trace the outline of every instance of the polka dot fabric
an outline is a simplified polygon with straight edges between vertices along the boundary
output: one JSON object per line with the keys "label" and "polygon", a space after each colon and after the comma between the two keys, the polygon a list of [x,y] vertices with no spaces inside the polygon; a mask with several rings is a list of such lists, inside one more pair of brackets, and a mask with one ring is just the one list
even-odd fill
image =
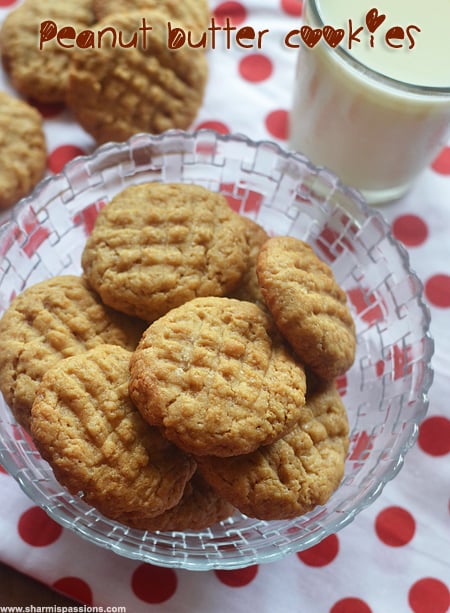
{"label": "polka dot fabric", "polygon": [[[413,266],[424,284],[426,301],[432,316],[432,331],[436,347],[434,359],[435,380],[431,389],[429,413],[419,429],[416,446],[408,453],[405,465],[396,478],[386,486],[381,496],[348,526],[309,549],[268,564],[199,573],[162,568],[121,557],[90,544],[60,526],[24,495],[15,481],[0,467],[0,560],[15,567],[89,607],[122,606],[135,613],[153,610],[163,613],[245,613],[249,610],[324,613],[444,613],[450,610],[450,403],[450,143],[444,143],[441,152],[405,198],[380,209],[391,225],[393,235],[404,245]],[[216,48],[208,50],[210,77],[205,99],[193,128],[209,127],[223,134],[241,132],[256,140],[272,140],[285,147],[297,52],[284,46],[285,34],[301,25],[303,3],[299,0],[250,0],[228,1],[212,0],[210,4],[216,23],[225,24],[227,17],[235,27],[252,26],[256,35],[252,48],[227,47],[225,38],[217,37]],[[94,143],[61,105],[38,105],[31,101],[42,115],[47,139],[49,175],[60,172],[67,161],[94,149]],[[0,0],[0,21],[21,1]],[[5,75],[0,70],[0,89],[14,93]],[[345,400],[346,381],[344,376],[339,382],[339,391]],[[349,296],[356,309],[361,302],[360,295]],[[380,363],[375,371],[382,376],[385,363]],[[367,309],[367,318],[376,317],[374,310]]]}

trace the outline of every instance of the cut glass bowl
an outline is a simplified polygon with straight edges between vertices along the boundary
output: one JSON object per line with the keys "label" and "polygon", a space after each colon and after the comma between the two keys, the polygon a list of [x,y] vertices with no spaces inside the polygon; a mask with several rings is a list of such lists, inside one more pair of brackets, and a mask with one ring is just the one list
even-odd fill
{"label": "cut glass bowl", "polygon": [[224,193],[233,209],[257,221],[271,234],[293,235],[309,242],[320,257],[330,265],[338,282],[347,292],[357,331],[357,352],[354,366],[337,382],[349,415],[351,434],[344,480],[327,504],[293,520],[265,522],[238,514],[210,528],[192,532],[150,533],[132,529],[106,518],[61,486],[22,428],[16,423],[2,398],[0,402],[0,462],[18,482],[26,494],[58,523],[94,543],[127,557],[162,566],[195,570],[232,569],[272,561],[310,547],[344,527],[380,494],[384,485],[396,475],[415,440],[428,406],[427,393],[432,381],[431,358],[434,346],[429,334],[429,313],[422,300],[423,286],[410,267],[406,251],[392,236],[383,216],[365,205],[358,193],[344,187],[331,172],[314,167],[302,155],[285,153],[273,142],[253,142],[241,135],[223,136],[207,129],[194,133],[171,131],[159,136],[137,135],[125,143],[103,145],[92,155],[71,160],[61,174],[45,179],[28,198],[15,207],[11,220],[0,228],[0,313],[7,309],[13,297],[29,286],[54,275],[81,273],[80,256],[99,209],[126,186],[151,181],[194,183]]}

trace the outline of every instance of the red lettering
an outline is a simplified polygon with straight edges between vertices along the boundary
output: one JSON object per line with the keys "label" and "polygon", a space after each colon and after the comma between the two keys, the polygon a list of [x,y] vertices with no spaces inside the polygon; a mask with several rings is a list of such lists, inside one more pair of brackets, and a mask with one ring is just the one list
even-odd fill
{"label": "red lettering", "polygon": [[76,45],[72,44],[64,44],[63,40],[66,39],[75,40],[76,36],[76,32],[74,27],[69,26],[65,26],[58,31],[57,38],[58,43],[61,47],[66,48],[72,48]]}
{"label": "red lettering", "polygon": [[296,30],[292,30],[286,34],[284,42],[285,42],[285,46],[289,48],[298,48],[300,47],[300,43],[292,43],[291,40],[292,37],[300,35],[300,30],[298,29]]}
{"label": "red lettering", "polygon": [[411,24],[406,29],[406,34],[410,43],[408,49],[413,49],[416,43],[414,38],[412,34],[411,33],[412,30],[415,30],[417,32],[421,32],[421,30],[418,26]]}
{"label": "red lettering", "polygon": [[403,48],[403,43],[393,43],[392,40],[404,40],[405,36],[405,32],[402,27],[398,26],[389,28],[385,35],[385,41],[388,46],[392,48]]}
{"label": "red lettering", "polygon": [[39,49],[42,50],[44,44],[55,37],[57,33],[57,25],[54,21],[50,20],[46,20],[40,24],[40,40]]}
{"label": "red lettering", "polygon": [[361,41],[362,40],[358,38],[358,36],[363,30],[364,28],[365,27],[361,26],[354,31],[353,30],[353,23],[351,19],[349,19],[348,24],[349,22],[348,42],[348,46],[349,50],[352,49],[352,43],[356,42],[360,43]]}

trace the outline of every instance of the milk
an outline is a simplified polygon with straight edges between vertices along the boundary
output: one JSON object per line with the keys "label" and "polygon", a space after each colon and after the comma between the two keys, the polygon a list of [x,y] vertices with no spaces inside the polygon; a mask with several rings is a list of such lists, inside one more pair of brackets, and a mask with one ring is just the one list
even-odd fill
{"label": "milk", "polygon": [[431,162],[448,136],[450,121],[450,37],[446,30],[450,21],[450,0],[427,0],[425,12],[424,3],[416,0],[310,0],[306,5],[305,22],[313,28],[321,29],[330,24],[343,38],[334,49],[322,38],[311,49],[300,40],[293,108],[290,117],[290,147],[307,155],[314,163],[329,167],[346,183],[361,190],[369,201],[374,203],[392,199],[404,193],[418,173]]}

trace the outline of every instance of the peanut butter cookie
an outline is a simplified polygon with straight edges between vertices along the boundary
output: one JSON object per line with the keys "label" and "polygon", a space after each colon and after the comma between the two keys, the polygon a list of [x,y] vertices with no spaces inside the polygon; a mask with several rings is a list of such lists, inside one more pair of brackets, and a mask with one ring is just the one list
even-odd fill
{"label": "peanut butter cookie", "polygon": [[301,240],[291,237],[273,237],[267,241],[260,251],[258,259],[257,272],[262,294],[277,326],[303,362],[323,378],[331,380],[347,371],[354,361],[356,345],[354,321],[348,307],[345,291],[338,285],[330,268],[318,258],[310,246]]}
{"label": "peanut butter cookie", "polygon": [[73,50],[66,47],[74,43],[71,39],[63,40],[65,47],[58,44],[56,36],[43,44],[41,50],[39,41],[41,24],[47,21],[53,21],[58,29],[71,26],[77,32],[94,23],[95,19],[91,0],[65,0],[59,3],[52,0],[26,0],[20,6],[9,13],[6,17],[0,33],[0,40],[2,59],[5,70],[8,74],[15,89],[24,96],[46,103],[64,102],[66,94],[68,79],[69,57]]}
{"label": "peanut butter cookie", "polygon": [[248,455],[228,458],[198,457],[199,471],[218,493],[246,515],[265,520],[277,520],[293,518],[308,512],[317,506],[325,504],[342,480],[347,449],[349,428],[346,410],[333,383],[322,383],[320,387],[307,395],[306,403],[296,427],[287,435],[273,444],[263,447]]}
{"label": "peanut butter cookie", "polygon": [[8,208],[15,204],[19,199],[28,194],[43,177],[46,169],[46,160],[47,156],[46,141],[42,123],[42,118],[36,110],[25,102],[0,91],[0,210]]}
{"label": "peanut butter cookie", "polygon": [[[125,140],[138,132],[160,133],[169,129],[187,129],[195,118],[203,99],[208,73],[208,67],[205,53],[200,49],[185,46],[175,50],[170,49],[167,40],[167,16],[157,10],[148,15],[147,24],[151,31],[144,31],[142,11],[136,11],[112,15],[95,25],[93,29],[96,46],[88,49],[75,49],[72,55],[67,102],[81,126],[100,143]],[[102,38],[98,45],[99,32],[105,29],[120,32],[127,49],[111,43],[111,36]]]}
{"label": "peanut butter cookie", "polygon": [[172,531],[201,530],[227,518],[233,513],[234,509],[231,504],[221,498],[209,484],[196,472],[185,488],[181,501],[175,506],[155,518],[136,518],[133,513],[123,515],[118,519],[124,524],[137,529],[152,531]]}
{"label": "peanut butter cookie", "polygon": [[247,266],[248,248],[242,218],[231,210],[224,197],[199,186],[184,184],[147,183],[127,188],[119,194],[100,212],[94,229],[86,244],[82,257],[82,264],[90,283],[106,304],[131,315],[136,315],[150,322],[183,303],[197,296],[224,295],[232,291],[238,284]]}
{"label": "peanut butter cookie", "polygon": [[128,513],[144,517],[157,516],[180,502],[186,484],[195,470],[195,462],[162,437],[158,430],[149,426],[142,418],[130,400],[128,392],[130,352],[118,346],[103,345],[82,354],[59,361],[43,376],[32,408],[31,421],[31,433],[38,449],[51,466],[58,481],[75,494],[82,493],[83,499],[106,516],[114,519]]}
{"label": "peanut butter cookie", "polygon": [[113,14],[124,13],[131,11],[140,11],[141,15],[150,16],[151,11],[157,10],[167,14],[167,19],[172,19],[182,24],[186,30],[191,30],[199,35],[206,30],[209,24],[210,12],[207,0],[162,0],[93,0],[94,4],[94,10],[98,20],[101,20]]}
{"label": "peanut butter cookie", "polygon": [[281,437],[294,427],[302,412],[306,385],[304,370],[293,358],[277,335],[272,335],[272,321],[258,306],[252,303],[229,298],[208,297],[195,299],[171,311],[150,325],[144,334],[130,361],[130,395],[143,416],[150,424],[159,426],[167,437],[185,451],[199,455],[229,456],[250,452]]}
{"label": "peanut butter cookie", "polygon": [[133,351],[144,328],[143,322],[129,318],[104,306],[98,297],[80,277],[68,275],[55,277],[32,286],[16,297],[0,320],[0,389],[19,423],[28,429],[30,412],[37,386],[45,372],[55,363],[63,358],[81,353],[100,344],[117,344]]}

